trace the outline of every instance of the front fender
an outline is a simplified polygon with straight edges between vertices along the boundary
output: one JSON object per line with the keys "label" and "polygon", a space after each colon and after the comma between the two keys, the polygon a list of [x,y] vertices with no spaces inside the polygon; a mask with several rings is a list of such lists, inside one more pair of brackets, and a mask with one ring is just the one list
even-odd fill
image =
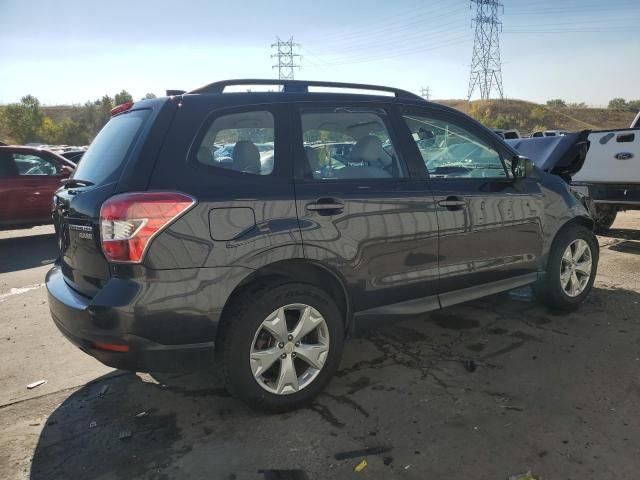
{"label": "front fender", "polygon": [[568,225],[574,223],[579,223],[593,230],[594,226],[594,222],[587,209],[584,205],[571,191],[568,184],[558,176],[551,174],[540,172],[542,187],[544,193],[545,203],[544,213],[542,217],[543,243],[543,247],[542,251],[543,255],[542,264],[545,269],[549,253],[552,247],[554,241],[560,231]]}

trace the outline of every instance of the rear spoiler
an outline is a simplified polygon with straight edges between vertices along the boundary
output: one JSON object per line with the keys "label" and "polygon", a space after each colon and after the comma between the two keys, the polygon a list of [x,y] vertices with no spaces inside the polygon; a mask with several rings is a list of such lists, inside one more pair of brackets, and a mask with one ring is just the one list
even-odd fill
{"label": "rear spoiler", "polygon": [[166,91],[166,96],[179,96],[185,94],[186,92],[185,90],[169,89],[167,90]]}

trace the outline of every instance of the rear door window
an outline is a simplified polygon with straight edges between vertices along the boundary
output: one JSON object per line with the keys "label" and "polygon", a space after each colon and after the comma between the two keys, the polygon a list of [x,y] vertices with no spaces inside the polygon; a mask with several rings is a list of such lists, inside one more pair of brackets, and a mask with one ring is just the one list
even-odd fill
{"label": "rear door window", "polygon": [[136,110],[121,114],[111,119],[99,133],[83,156],[81,161],[75,171],[73,178],[89,181],[97,185],[109,183],[118,179],[122,168],[129,153],[139,135],[146,120],[152,111],[145,109],[143,110]]}
{"label": "rear door window", "polygon": [[275,137],[274,118],[270,111],[259,110],[223,115],[216,118],[207,130],[199,144],[196,153],[196,158],[198,163],[209,167],[222,169],[242,174],[259,175],[269,175],[273,172],[275,158],[274,141]]}

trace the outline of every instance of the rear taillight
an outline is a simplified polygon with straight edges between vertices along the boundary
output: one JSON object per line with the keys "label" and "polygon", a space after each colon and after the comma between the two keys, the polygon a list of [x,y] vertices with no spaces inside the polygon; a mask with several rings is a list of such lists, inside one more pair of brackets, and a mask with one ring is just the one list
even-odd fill
{"label": "rear taillight", "polygon": [[116,106],[116,107],[112,108],[110,112],[111,117],[113,117],[128,110],[132,108],[132,107],[134,103],[135,102],[129,101]]}
{"label": "rear taillight", "polygon": [[102,249],[107,259],[113,262],[140,263],[151,240],[177,218],[191,208],[196,203],[193,198],[185,194],[174,192],[142,192],[119,194],[106,200],[100,210],[100,229]]}

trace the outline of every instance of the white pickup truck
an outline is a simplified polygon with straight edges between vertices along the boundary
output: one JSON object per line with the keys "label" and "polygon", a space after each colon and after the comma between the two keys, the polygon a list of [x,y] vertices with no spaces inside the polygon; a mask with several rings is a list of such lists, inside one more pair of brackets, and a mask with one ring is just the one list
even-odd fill
{"label": "white pickup truck", "polygon": [[[631,210],[640,210],[640,112],[629,128],[603,131],[587,131],[556,137],[546,137],[506,141],[525,156],[530,157],[540,168],[560,174],[582,198],[594,218],[597,230],[605,231],[613,224],[618,211]],[[588,150],[576,148],[583,143],[588,140]],[[557,165],[559,161],[567,164],[560,170]]]}
{"label": "white pickup truck", "polygon": [[590,147],[583,166],[572,178],[572,187],[587,196],[597,228],[602,231],[606,230],[613,224],[618,211],[631,210],[640,210],[640,112],[629,129],[624,129],[605,131],[592,131],[589,135]]}

